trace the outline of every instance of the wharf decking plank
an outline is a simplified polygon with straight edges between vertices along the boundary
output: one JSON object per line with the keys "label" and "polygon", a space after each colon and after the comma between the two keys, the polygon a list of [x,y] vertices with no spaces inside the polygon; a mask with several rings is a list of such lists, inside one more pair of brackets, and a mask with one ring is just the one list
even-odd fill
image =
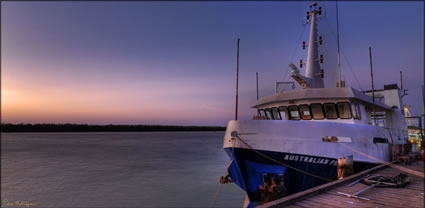
{"label": "wharf decking plank", "polygon": [[351,198],[348,198],[344,196],[340,195],[324,194],[322,194],[317,196],[318,199],[326,200],[328,202],[339,207],[352,206],[357,203]]}
{"label": "wharf decking plank", "polygon": [[299,205],[303,206],[314,207],[323,207],[327,206],[327,204],[321,203],[311,202],[313,201],[308,200],[305,200],[301,201]]}
{"label": "wharf decking plank", "polygon": [[311,197],[313,198],[309,198],[303,201],[310,202],[314,205],[314,204],[323,206],[328,207],[332,207],[337,208],[340,206],[335,205],[335,203],[331,201],[327,200],[319,199],[315,197]]}
{"label": "wharf decking plank", "polygon": [[[343,197],[347,198],[345,199],[350,199],[354,201],[354,202],[358,204],[362,204],[366,205],[369,204],[374,203],[382,205],[388,205],[388,200],[384,200],[380,198],[375,198],[372,200],[370,196],[365,196],[361,195],[359,196],[371,199],[370,201],[362,200],[363,199],[351,198],[343,196]],[[333,194],[335,196],[342,196],[342,195],[339,194],[335,192],[336,193],[330,193]]]}
{"label": "wharf decking plank", "polygon": [[[371,195],[388,195],[389,197],[402,198],[422,198],[424,197],[420,197],[420,191],[418,194],[418,191],[400,190],[384,190],[385,188],[379,188],[374,187],[360,194],[360,196]],[[357,191],[347,189],[341,190],[336,189],[336,190],[334,191],[339,192],[337,191],[345,193],[352,194],[356,193]]]}
{"label": "wharf decking plank", "polygon": [[312,208],[310,206],[306,206],[305,204],[304,206],[297,204],[299,203],[296,203],[292,204],[288,206],[284,207],[287,208]]}
{"label": "wharf decking plank", "polygon": [[[370,199],[369,201],[363,200],[362,199],[350,198],[351,199],[358,204],[359,204],[362,206],[366,206],[374,204],[383,206],[390,207],[395,205],[399,205],[397,204],[402,201],[398,200],[390,200],[389,198],[385,198],[380,196],[374,195],[361,195],[359,196],[364,197]],[[402,203],[398,204],[400,205],[400,206],[404,204]],[[336,192],[335,195],[337,194]],[[348,198],[350,197],[345,197]]]}

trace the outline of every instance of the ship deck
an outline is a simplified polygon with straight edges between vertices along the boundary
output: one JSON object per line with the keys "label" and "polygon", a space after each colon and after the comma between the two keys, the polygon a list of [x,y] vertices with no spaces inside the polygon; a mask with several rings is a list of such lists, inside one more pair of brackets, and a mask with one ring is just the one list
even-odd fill
{"label": "ship deck", "polygon": [[[343,179],[325,184],[281,199],[264,204],[258,207],[267,208],[278,208],[282,207],[289,208],[331,207],[418,207],[424,207],[424,178],[395,168],[393,166],[379,165],[377,167],[364,171]],[[375,187],[369,189],[357,195],[370,200],[366,200],[348,197],[337,193],[341,192],[353,195],[369,186],[360,182],[355,184],[350,187],[348,185],[368,175],[396,176],[400,173],[406,173],[410,179],[410,183],[401,188]],[[424,161],[414,161],[410,164],[406,165],[396,164],[399,166],[423,173],[424,173]]]}

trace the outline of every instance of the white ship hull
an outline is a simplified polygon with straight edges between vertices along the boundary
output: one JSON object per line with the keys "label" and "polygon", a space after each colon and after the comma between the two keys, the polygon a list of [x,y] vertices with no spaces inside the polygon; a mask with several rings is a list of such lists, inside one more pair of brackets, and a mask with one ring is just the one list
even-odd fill
{"label": "white ship hull", "polygon": [[[282,152],[311,155],[332,158],[340,158],[352,155],[354,160],[363,162],[378,163],[381,161],[390,161],[390,144],[402,144],[405,132],[401,130],[400,131],[388,130],[382,127],[362,124],[355,125],[347,123],[328,122],[306,121],[278,120],[247,120],[239,121],[231,120],[228,124],[224,138],[224,148],[248,148],[246,145],[236,139],[232,139],[231,133],[236,131],[240,137],[254,149],[277,152]],[[324,142],[323,137],[333,137],[344,138],[343,145],[335,142]],[[374,138],[386,138],[389,143],[373,143]],[[346,145],[358,151],[358,153],[346,147]],[[364,154],[371,156],[367,158]]]}
{"label": "white ship hull", "polygon": [[[276,120],[253,120],[239,121],[231,120],[228,124],[224,138],[224,149],[232,160],[231,164],[228,169],[229,175],[236,184],[245,191],[250,202],[248,207],[253,207],[266,201],[273,200],[317,186],[337,179],[338,159],[349,156],[353,156],[355,173],[372,167],[382,162],[391,161],[391,150],[392,144],[401,144],[404,131],[397,132],[388,130],[382,127],[369,125],[331,122]],[[278,183],[279,188],[277,191],[265,190],[264,185],[272,188],[274,183]],[[338,138],[339,142],[327,141],[322,138]],[[394,138],[394,141],[386,138]],[[385,140],[389,143],[381,143]],[[269,184],[273,180],[272,185]]]}

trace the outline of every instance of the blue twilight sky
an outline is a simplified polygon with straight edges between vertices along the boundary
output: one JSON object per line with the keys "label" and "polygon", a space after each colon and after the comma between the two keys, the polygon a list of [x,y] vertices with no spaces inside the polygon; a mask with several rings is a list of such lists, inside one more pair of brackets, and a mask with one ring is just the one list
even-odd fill
{"label": "blue twilight sky", "polygon": [[[2,122],[52,122],[144,124],[225,125],[234,115],[236,63],[236,39],[241,37],[240,56],[240,119],[249,118],[256,112],[249,107],[255,102],[255,72],[259,72],[260,96],[273,94],[275,81],[290,81],[288,63],[305,59],[306,51],[301,48],[301,41],[308,41],[309,25],[302,25],[309,2],[2,2],[1,16],[2,86]],[[343,77],[350,86],[363,90],[370,89],[370,79],[368,47],[372,47],[376,88],[383,88],[384,84],[399,83],[399,70],[404,72],[404,87],[410,90],[405,99],[413,114],[422,113],[423,106],[421,90],[424,80],[424,2],[339,2],[340,41]],[[336,33],[335,2],[318,2],[326,11],[326,16],[319,21],[319,34],[323,36],[324,44],[320,49],[325,58],[324,63],[326,86],[334,86],[336,69]]]}

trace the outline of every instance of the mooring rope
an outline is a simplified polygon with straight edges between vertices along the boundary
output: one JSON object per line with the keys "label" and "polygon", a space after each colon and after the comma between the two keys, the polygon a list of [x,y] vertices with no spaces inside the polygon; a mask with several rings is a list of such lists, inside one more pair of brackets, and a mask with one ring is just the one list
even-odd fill
{"label": "mooring rope", "polygon": [[400,170],[411,174],[414,175],[421,177],[425,177],[424,173],[407,168],[397,165],[394,164],[390,162],[386,162],[382,160],[376,158],[365,153],[359,151],[351,147],[340,142],[337,142],[337,143],[346,148],[350,149],[350,150],[368,158],[387,165],[395,168]]}
{"label": "mooring rope", "polygon": [[[216,201],[217,203],[218,196],[221,191],[222,187],[222,185],[224,184],[220,183],[219,187],[216,192],[213,200],[211,204],[211,208],[214,208],[216,205]],[[234,147],[234,142],[232,146],[232,151],[230,155],[228,163],[226,168],[226,172],[227,172],[227,171],[231,164],[233,159]],[[226,176],[227,173],[226,173],[225,173]]]}
{"label": "mooring rope", "polygon": [[252,147],[250,145],[237,135],[235,137],[248,147],[248,148],[265,158],[283,166],[285,166],[289,168],[304,174],[307,175],[320,179],[327,181],[332,182],[333,180],[319,176],[312,174],[302,170],[296,168],[281,162],[270,157],[258,151]]}

